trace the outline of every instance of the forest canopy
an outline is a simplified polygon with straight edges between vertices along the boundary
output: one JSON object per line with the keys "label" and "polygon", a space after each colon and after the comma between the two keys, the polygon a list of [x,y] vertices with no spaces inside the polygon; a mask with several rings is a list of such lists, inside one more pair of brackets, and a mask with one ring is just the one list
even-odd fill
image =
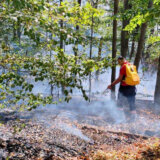
{"label": "forest canopy", "polygon": [[[56,99],[54,99],[52,91],[54,86],[61,88],[61,92],[65,95],[64,100],[69,101],[74,88],[80,89],[83,96],[88,101],[88,97],[82,83],[87,76],[91,77],[93,72],[99,73],[109,67],[112,68],[111,82],[115,80],[116,69],[115,60],[118,55],[121,55],[134,63],[139,68],[140,62],[156,65],[157,71],[157,81],[155,89],[155,102],[160,105],[160,83],[160,55],[159,50],[160,38],[159,31],[160,0],[113,0],[115,1],[93,0],[84,1],[78,0],[69,1],[31,0],[2,0],[0,6],[0,65],[1,69],[0,82],[0,95],[1,107],[12,106],[16,103],[16,107],[25,108],[30,110],[42,104],[56,103]],[[47,95],[33,93],[34,82],[47,81],[51,88],[51,93]],[[71,50],[66,50],[67,46],[70,46]]]}

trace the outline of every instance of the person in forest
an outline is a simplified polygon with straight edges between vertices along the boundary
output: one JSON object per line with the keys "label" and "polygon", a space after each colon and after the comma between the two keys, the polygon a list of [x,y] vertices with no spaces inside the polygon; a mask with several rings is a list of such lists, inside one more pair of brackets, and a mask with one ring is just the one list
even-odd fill
{"label": "person in forest", "polygon": [[126,105],[128,101],[130,112],[132,113],[136,113],[135,101],[136,91],[136,86],[134,85],[128,85],[125,80],[126,80],[127,75],[126,72],[127,65],[131,65],[124,57],[120,56],[119,58],[118,56],[118,64],[121,66],[120,71],[119,77],[112,83],[106,88],[108,89],[112,89],[113,86],[119,83],[120,83],[120,85],[118,95],[118,103],[119,107],[121,107],[126,106]]}

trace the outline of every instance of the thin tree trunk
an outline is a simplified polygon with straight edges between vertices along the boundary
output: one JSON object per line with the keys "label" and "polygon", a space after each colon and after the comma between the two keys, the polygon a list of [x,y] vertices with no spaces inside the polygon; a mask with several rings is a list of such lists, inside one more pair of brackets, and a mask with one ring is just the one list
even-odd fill
{"label": "thin tree trunk", "polygon": [[[63,49],[63,36],[61,32],[60,35],[60,49]],[[61,19],[60,26],[62,29],[63,27],[63,21]]]}
{"label": "thin tree trunk", "polygon": [[[93,19],[94,21],[93,16],[92,14],[92,21],[91,30],[91,34],[90,47],[90,52],[89,56],[90,60],[92,58],[92,54],[93,40],[93,28],[94,24]],[[91,99],[91,90],[92,86],[91,79],[91,72],[89,75],[89,96]]]}
{"label": "thin tree trunk", "polygon": [[[122,26],[121,37],[121,55],[126,58],[128,50],[129,36],[128,31],[124,31],[123,29],[129,24],[129,19],[128,21],[125,17],[122,22]],[[124,11],[130,8],[132,7],[129,5],[129,0],[124,0]]]}
{"label": "thin tree trunk", "polygon": [[146,44],[144,40],[143,51],[142,49],[142,54],[140,62],[143,63],[145,52],[145,50],[146,46],[145,48]]}
{"label": "thin tree trunk", "polygon": [[135,39],[133,39],[132,44],[130,56],[129,60],[130,59],[131,60],[134,54],[135,48]]}
{"label": "thin tree trunk", "polygon": [[[141,27],[141,31],[139,40],[138,45],[137,51],[134,63],[136,66],[138,71],[140,61],[141,59],[143,49],[145,40],[145,36],[147,28],[147,22],[145,23],[143,23]],[[150,0],[148,6],[148,8],[151,8],[153,4],[153,2],[154,1]]]}
{"label": "thin tree trunk", "polygon": [[92,14],[92,20],[91,29],[91,33],[90,37],[91,35],[90,46],[90,51],[89,58],[91,59],[92,58],[92,54],[93,40],[93,33],[94,19]]}
{"label": "thin tree trunk", "polygon": [[100,40],[98,52],[98,62],[101,58],[102,49],[103,41],[103,37],[101,37]]}
{"label": "thin tree trunk", "polygon": [[[82,0],[78,0],[79,7],[81,7]],[[77,30],[79,30],[79,26],[77,24],[76,29]]]}
{"label": "thin tree trunk", "polygon": [[158,67],[157,78],[155,91],[154,100],[156,105],[160,105],[160,56],[159,59],[159,63]]}
{"label": "thin tree trunk", "polygon": [[135,47],[136,41],[136,37],[138,34],[139,29],[140,27],[138,25],[137,27],[133,33],[132,38],[132,45],[130,55],[129,54],[130,58],[129,56],[130,60],[131,60],[135,53]]}
{"label": "thin tree trunk", "polygon": [[21,44],[21,26],[20,17],[18,17],[17,26],[18,26],[17,29],[17,35],[19,40],[19,44]]}
{"label": "thin tree trunk", "polygon": [[[92,56],[92,52],[93,44],[93,40],[94,26],[94,18],[92,13],[92,19],[91,30],[91,34],[90,47],[90,56],[89,56],[91,60]],[[94,2],[93,0],[91,1],[92,3],[93,8],[96,8],[97,10],[98,4],[98,0],[95,1],[97,2]]]}
{"label": "thin tree trunk", "polygon": [[[60,49],[63,49],[63,35],[60,31]],[[63,20],[60,20],[60,28],[63,29]],[[62,94],[64,94],[65,86],[62,85]],[[63,1],[64,0],[60,0],[60,6],[61,4]]]}
{"label": "thin tree trunk", "polygon": [[[117,49],[116,45],[117,41],[117,21],[115,18],[113,21],[113,32],[112,47],[112,60],[113,58],[112,66],[113,64],[112,68],[111,81],[112,83],[116,78],[116,70],[115,61]],[[114,14],[115,16],[118,12],[118,6],[119,0],[114,0]],[[116,86],[112,87],[112,98],[115,98],[115,87]]]}
{"label": "thin tree trunk", "polygon": [[146,51],[144,59],[145,57],[145,60],[149,58],[150,58],[150,49],[152,46],[152,44],[150,44],[149,46],[148,44]]}
{"label": "thin tree trunk", "polygon": [[15,23],[13,23],[13,40],[15,40],[17,36],[16,30]]}
{"label": "thin tree trunk", "polygon": [[51,84],[51,95],[53,98],[53,84]]}
{"label": "thin tree trunk", "polygon": [[147,28],[147,23],[143,23],[145,24],[142,24],[141,29],[140,38],[139,38],[137,51],[134,63],[134,65],[136,65],[138,71],[140,61],[141,59],[143,49],[145,40],[145,36]]}
{"label": "thin tree trunk", "polygon": [[[90,37],[91,35],[90,46],[90,51],[89,58],[92,59],[92,55],[93,41],[94,25],[94,18],[92,13],[92,20],[91,29],[91,33]],[[89,97],[91,97],[91,91],[92,87],[91,78],[92,74],[90,72],[89,77]],[[98,6],[98,0],[95,1],[97,2],[95,2],[92,0],[92,6],[95,8],[99,7]]]}
{"label": "thin tree trunk", "polygon": [[[101,57],[102,50],[103,42],[103,38],[101,37],[100,39],[98,51],[98,61],[100,61]],[[99,72],[99,70],[97,70],[96,73],[96,80],[98,80]]]}
{"label": "thin tree trunk", "polygon": [[[76,56],[78,55],[78,43],[77,45],[78,41],[78,38],[75,43],[75,46],[73,48],[75,57]],[[76,30],[78,33],[79,29],[79,25],[76,25]],[[81,0],[78,0],[79,8],[81,5]],[[76,62],[77,64],[77,61]]]}
{"label": "thin tree trunk", "polygon": [[[60,35],[60,49],[63,49],[63,36],[61,32]],[[60,28],[63,29],[63,20],[61,20],[60,23]],[[64,0],[60,0],[60,6],[61,4],[63,1]]]}
{"label": "thin tree trunk", "polygon": [[91,98],[92,86],[92,74],[90,72],[89,77],[89,98]]}
{"label": "thin tree trunk", "polygon": [[[145,59],[151,58],[150,57],[150,49],[152,46],[152,44],[149,44],[147,47],[145,55]],[[155,31],[154,29],[155,28],[151,29],[150,34],[151,37],[153,35]]]}

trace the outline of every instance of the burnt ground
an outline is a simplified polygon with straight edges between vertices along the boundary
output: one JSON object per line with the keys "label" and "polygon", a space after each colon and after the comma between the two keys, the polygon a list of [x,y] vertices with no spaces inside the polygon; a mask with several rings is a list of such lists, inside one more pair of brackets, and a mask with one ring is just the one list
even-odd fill
{"label": "burnt ground", "polygon": [[52,126],[52,128],[45,128],[43,125],[37,124],[31,121],[25,122],[25,127],[20,132],[19,129],[23,126],[23,121],[19,121],[15,122],[9,122],[3,126],[2,124],[0,131],[1,132],[0,145],[1,151],[0,149],[1,158],[4,159],[11,157],[8,159],[23,159],[21,160],[28,159],[34,160],[43,159],[47,160],[54,159],[70,159],[78,157],[85,157],[92,152],[94,152],[102,148],[118,148],[124,145],[130,144],[136,141],[142,141],[146,137],[141,137],[128,134],[118,133],[106,132],[102,130],[88,126],[76,126],[90,139],[82,139],[78,136],[70,134],[63,130],[56,128],[56,126]]}
{"label": "burnt ground", "polygon": [[[137,112],[138,116],[136,120],[132,121],[127,121],[120,123],[114,123],[113,118],[108,115],[107,117],[96,116],[93,114],[80,114],[75,118],[71,113],[68,115],[64,114],[64,109],[56,111],[51,114],[43,112],[38,116],[44,115],[37,120],[34,113],[29,116],[25,113],[22,114],[29,118],[28,119],[13,112],[3,112],[1,113],[0,138],[0,159],[21,160],[54,160],[58,159],[65,160],[88,159],[89,155],[100,149],[105,150],[119,149],[127,145],[132,144],[136,142],[141,142],[148,138],[148,136],[158,136],[158,127],[156,131],[155,129],[159,124],[159,116],[152,112],[153,109],[150,102],[148,102],[148,108],[138,107]],[[140,115],[145,118],[145,123],[141,121]],[[143,106],[143,102],[138,102],[136,106],[141,105]],[[151,125],[156,123],[154,122],[158,123],[155,126]],[[39,121],[39,119],[43,119],[43,121]],[[137,134],[141,132],[141,135]]]}

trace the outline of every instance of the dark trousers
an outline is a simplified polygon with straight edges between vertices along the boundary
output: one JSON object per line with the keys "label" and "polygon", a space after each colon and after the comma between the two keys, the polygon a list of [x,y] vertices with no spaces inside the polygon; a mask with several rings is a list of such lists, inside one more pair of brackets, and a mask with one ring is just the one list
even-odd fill
{"label": "dark trousers", "polygon": [[136,109],[135,104],[135,103],[136,87],[134,86],[124,86],[120,85],[118,96],[118,104],[120,107],[127,106],[125,105],[129,104],[129,108],[131,112],[132,111]]}

